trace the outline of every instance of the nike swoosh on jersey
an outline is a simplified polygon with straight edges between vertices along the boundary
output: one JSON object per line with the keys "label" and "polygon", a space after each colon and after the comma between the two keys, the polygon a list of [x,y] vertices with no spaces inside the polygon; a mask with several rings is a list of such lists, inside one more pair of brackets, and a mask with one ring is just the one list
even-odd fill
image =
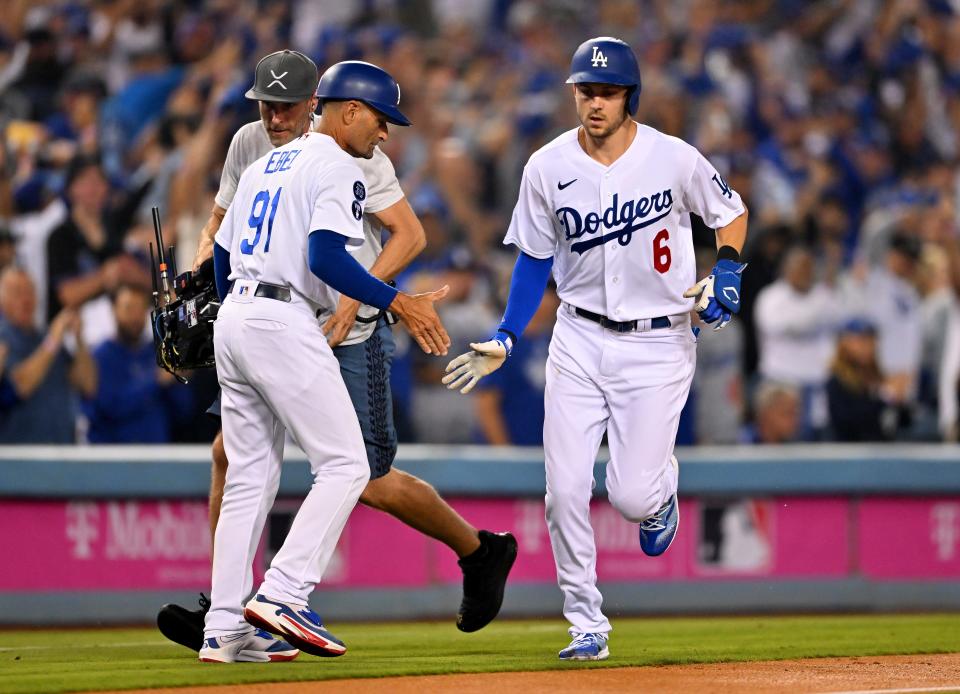
{"label": "nike swoosh on jersey", "polygon": [[571,185],[579,179],[577,178],[576,178],[566,183],[564,183],[558,182],[558,190],[563,190],[567,187]]}

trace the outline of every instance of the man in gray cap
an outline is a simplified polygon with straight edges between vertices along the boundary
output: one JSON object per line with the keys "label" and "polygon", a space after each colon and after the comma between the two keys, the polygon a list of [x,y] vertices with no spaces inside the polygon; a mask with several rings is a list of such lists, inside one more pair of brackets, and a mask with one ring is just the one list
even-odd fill
{"label": "man in gray cap", "polygon": [[239,129],[231,142],[223,168],[220,186],[211,215],[202,231],[193,269],[197,270],[201,262],[212,257],[214,237],[233,198],[240,176],[247,166],[271,149],[288,143],[308,130],[312,124],[317,104],[315,93],[318,81],[318,71],[314,61],[298,51],[284,50],[272,53],[261,59],[256,66],[254,84],[244,95],[249,99],[258,101],[261,120],[247,124]]}
{"label": "man in gray cap", "polygon": [[[319,317],[358,415],[371,470],[370,479],[359,502],[390,514],[428,536],[443,542],[457,554],[463,574],[463,598],[457,618],[457,628],[468,633],[483,628],[499,613],[506,581],[516,556],[517,542],[509,533],[498,534],[474,528],[441,498],[433,487],[416,477],[392,467],[398,444],[393,419],[390,371],[394,350],[392,330],[377,310],[342,295],[336,313]],[[286,49],[268,55],[258,62],[254,84],[245,96],[258,101],[261,120],[241,126],[230,143],[212,213],[202,232],[194,268],[212,256],[214,237],[235,194],[241,173],[255,160],[309,131],[315,123],[317,67],[306,55]],[[351,254],[374,276],[386,282],[394,279],[425,247],[425,231],[401,189],[390,159],[377,147],[370,159],[356,158],[366,180],[363,222],[365,242]],[[201,611],[190,611],[178,605],[165,605],[158,616],[158,627],[169,639],[198,651],[202,645],[206,598],[201,598]],[[214,439],[209,521],[213,535],[219,517],[228,463],[221,433]],[[381,228],[390,231],[390,242],[381,247]],[[220,417],[219,398],[207,412]]]}
{"label": "man in gray cap", "polygon": [[244,94],[248,99],[257,100],[264,129],[273,147],[282,146],[307,130],[316,107],[315,91],[317,86],[317,69],[313,61],[298,51],[284,50],[273,53],[261,59],[256,68],[254,85]]}

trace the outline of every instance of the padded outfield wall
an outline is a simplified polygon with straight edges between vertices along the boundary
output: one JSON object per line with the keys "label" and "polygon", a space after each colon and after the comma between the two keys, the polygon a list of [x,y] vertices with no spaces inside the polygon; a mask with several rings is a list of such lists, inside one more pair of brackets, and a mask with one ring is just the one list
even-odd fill
{"label": "padded outfield wall", "polygon": [[[596,495],[592,515],[597,535],[599,576],[608,614],[919,610],[960,610],[960,446],[806,446],[681,449],[681,529],[675,544],[662,558],[647,558],[637,546],[636,526],[623,521],[604,500],[604,464],[596,464]],[[0,575],[0,624],[150,622],[163,602],[195,604],[197,593],[209,590],[209,544],[205,501],[209,480],[209,448],[188,447],[0,447],[0,544],[6,564]],[[494,530],[512,530],[519,540],[520,553],[505,600],[503,615],[559,615],[561,606],[543,514],[544,472],[540,450],[514,448],[403,446],[396,465],[431,482],[472,524]],[[383,514],[358,506],[348,523],[323,586],[314,594],[314,607],[329,620],[452,617],[459,602],[459,572],[452,552]],[[278,502],[269,521],[255,569],[261,575],[310,482],[308,465],[295,451],[285,463]]]}

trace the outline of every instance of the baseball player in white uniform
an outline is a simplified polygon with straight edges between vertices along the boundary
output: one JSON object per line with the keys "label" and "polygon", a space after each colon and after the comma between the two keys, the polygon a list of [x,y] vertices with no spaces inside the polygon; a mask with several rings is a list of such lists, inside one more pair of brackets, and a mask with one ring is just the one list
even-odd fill
{"label": "baseball player in white uniform", "polygon": [[[647,555],[662,555],[674,538],[680,518],[677,498],[678,466],[673,451],[680,412],[686,400],[694,371],[696,336],[690,326],[690,310],[694,306],[706,322],[722,327],[740,307],[740,252],[746,236],[747,212],[740,198],[695,147],[634,121],[640,90],[639,66],[631,47],[617,39],[602,37],[585,41],[573,55],[570,79],[581,126],[565,133],[534,153],[525,167],[518,200],[504,243],[519,247],[506,313],[496,336],[450,362],[443,382],[464,392],[503,363],[538,305],[552,268],[562,302],[549,351],[545,397],[546,517],[572,642],[558,653],[562,660],[601,660],[607,658],[610,623],[601,610],[602,597],[596,586],[596,551],[589,513],[594,464],[603,434],[607,434],[610,452],[605,481],[610,503],[628,520],[639,524],[640,545]],[[690,213],[699,214],[716,232],[718,260],[711,275],[696,283]]]}
{"label": "baseball player in white uniform", "polygon": [[[450,341],[432,306],[447,290],[410,297],[370,275],[345,249],[363,242],[362,216],[367,184],[353,157],[369,158],[387,135],[388,123],[410,125],[398,108],[400,90],[391,76],[372,64],[354,63],[353,71],[363,79],[351,85],[355,93],[327,101],[320,132],[306,134],[260,158],[245,171],[215,240],[214,257],[217,288],[223,302],[215,328],[215,350],[222,393],[223,442],[230,462],[214,545],[213,586],[200,661],[220,662],[285,660],[297,656],[297,649],[321,656],[340,656],[346,649],[308,606],[309,595],[321,579],[343,527],[370,475],[360,427],[336,361],[316,317],[336,306],[340,291],[376,308],[396,313],[426,353],[445,354]],[[285,435],[289,429],[310,461],[314,482],[257,593],[243,606],[252,588],[252,560],[279,483]],[[284,636],[285,641],[271,643],[258,629]]]}
{"label": "baseball player in white uniform", "polygon": [[[460,630],[470,632],[483,628],[496,616],[502,603],[505,584],[517,552],[516,540],[508,533],[494,533],[473,527],[426,482],[392,466],[397,449],[397,435],[393,422],[390,371],[394,344],[391,328],[377,310],[341,295],[335,312],[326,308],[318,318],[336,357],[360,423],[371,471],[369,482],[361,494],[360,503],[387,512],[413,528],[446,544],[458,557],[463,576],[463,596],[456,623]],[[313,117],[319,100],[317,67],[305,54],[285,49],[262,57],[256,68],[254,82],[246,97],[257,101],[262,119],[245,125],[236,132],[228,150],[214,209],[205,227],[194,264],[195,268],[213,254],[213,239],[233,201],[241,174],[254,161],[316,127],[319,119]],[[426,240],[421,224],[405,198],[390,159],[377,147],[370,158],[355,158],[366,179],[363,221],[364,243],[351,249],[351,255],[374,275],[386,280],[395,276],[420,252]],[[177,604],[164,605],[156,619],[161,632],[173,641],[199,652],[203,644],[204,619],[209,602],[201,598],[201,610],[188,610]],[[222,432],[214,439],[210,497],[210,520],[213,534],[218,523],[228,459],[223,448]],[[328,69],[325,90],[350,88],[352,64],[348,61],[337,71],[338,81],[331,81]],[[381,228],[390,230],[390,242],[382,248]],[[220,417],[220,398],[207,412]]]}

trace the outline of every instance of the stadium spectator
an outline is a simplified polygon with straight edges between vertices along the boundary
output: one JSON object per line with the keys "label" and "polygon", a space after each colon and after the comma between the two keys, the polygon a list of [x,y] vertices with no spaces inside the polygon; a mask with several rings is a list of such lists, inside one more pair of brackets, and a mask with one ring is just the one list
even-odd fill
{"label": "stadium spectator", "polygon": [[907,406],[915,404],[922,357],[923,328],[919,293],[916,288],[918,262],[922,252],[922,243],[916,235],[901,230],[893,234],[881,265],[869,269],[855,266],[842,283],[842,291],[844,307],[848,315],[865,317],[877,328],[878,366],[884,375],[885,387],[892,401]]}
{"label": "stadium spectator", "polygon": [[[149,287],[149,272],[132,256],[124,251],[124,241],[140,196],[124,196],[121,202],[112,205],[110,198],[111,190],[100,163],[96,157],[81,155],[72,160],[67,174],[66,191],[69,215],[50,235],[47,241],[47,319],[51,319],[64,307],[92,312],[99,309],[97,327],[104,325],[100,338],[109,332],[109,300],[104,296],[98,307],[83,305],[114,290],[121,282]],[[97,333],[87,333],[89,342],[98,343]]]}
{"label": "stadium spectator", "polygon": [[849,320],[842,328],[839,334],[827,388],[830,418],[830,436],[832,440],[849,442],[876,441],[892,438],[896,425],[896,412],[883,398],[883,375],[878,364],[876,328],[867,319],[855,318]]}
{"label": "stadium spectator", "polygon": [[93,73],[75,72],[64,81],[59,97],[59,109],[46,119],[45,124],[50,140],[48,147],[48,156],[62,166],[68,164],[71,159],[78,155],[94,156],[99,150],[99,107],[106,94],[106,88],[102,80]]}
{"label": "stadium spectator", "polygon": [[803,438],[810,438],[827,423],[822,390],[826,382],[836,326],[839,321],[839,307],[834,288],[817,280],[813,253],[806,247],[797,246],[787,251],[781,267],[782,277],[762,290],[756,301],[754,313],[758,334],[760,361],[759,374],[765,379],[794,385],[801,389],[803,401]]}
{"label": "stadium spectator", "polygon": [[173,376],[157,366],[152,339],[144,331],[150,305],[150,296],[145,290],[133,285],[120,285],[113,295],[112,305],[117,329],[116,337],[104,341],[92,352],[100,375],[96,392],[84,404],[89,423],[88,436],[89,443],[168,443],[171,439],[171,425],[180,413],[186,411],[189,405],[189,390],[177,384]]}
{"label": "stadium spectator", "polygon": [[29,119],[41,121],[50,115],[57,91],[64,74],[64,66],[58,53],[57,37],[48,26],[37,26],[28,28],[24,36],[27,49],[24,63],[12,88],[25,97],[29,105]]}
{"label": "stadium spectator", "polygon": [[753,418],[752,422],[745,426],[740,440],[745,443],[758,444],[781,444],[796,442],[801,434],[802,412],[802,401],[799,389],[789,384],[767,381],[762,383],[755,389],[752,402]]}
{"label": "stadium spectator", "polygon": [[[32,281],[25,271],[9,266],[0,276],[0,341],[9,347],[8,365],[11,380],[22,402],[0,421],[0,443],[73,443],[76,439],[77,391],[84,396],[92,395],[97,386],[97,369],[82,338],[80,318],[75,310],[65,309],[56,315],[45,335],[35,328],[34,318],[36,298]],[[64,340],[69,334],[75,343],[72,358],[64,348]]]}

